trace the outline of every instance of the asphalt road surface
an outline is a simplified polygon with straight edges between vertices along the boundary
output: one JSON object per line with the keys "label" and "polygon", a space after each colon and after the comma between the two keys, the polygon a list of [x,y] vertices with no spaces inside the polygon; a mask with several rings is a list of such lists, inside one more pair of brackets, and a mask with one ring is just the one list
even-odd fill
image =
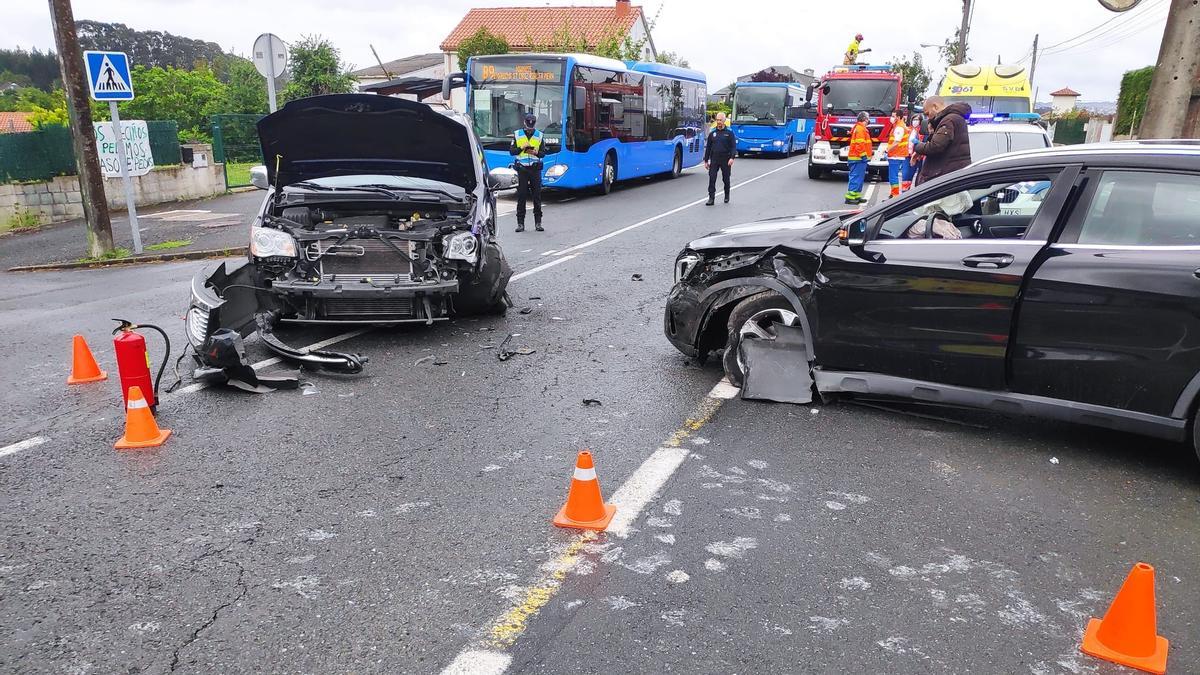
{"label": "asphalt road surface", "polygon": [[[676,352],[662,336],[661,317],[674,257],[685,241],[735,222],[838,206],[843,183],[809,181],[802,158],[738,161],[732,204],[705,208],[702,173],[622,185],[611,196],[555,196],[546,207],[547,232],[514,234],[511,212],[501,220],[501,240],[517,273],[509,290],[520,313],[407,329],[291,329],[285,336],[296,345],[327,341],[371,357],[362,376],[306,375],[303,390],[260,395],[190,385],[163,399],[158,420],[175,434],[156,451],[117,453],[122,414],[109,337],[113,316],[164,326],[179,349],[189,279],[205,262],[0,276],[0,336],[4,341],[0,433],[0,670],[7,672],[682,672],[1125,673],[1077,651],[1085,621],[1103,612],[1130,566],[1141,559],[1157,566],[1158,632],[1171,640],[1170,672],[1200,672],[1200,544],[1197,540],[1200,470],[1186,448],[1106,431],[925,407],[863,402],[793,407],[739,400],[714,363],[700,365]],[[602,487],[620,509],[609,533],[584,535],[551,527],[580,448],[593,450]],[[70,336],[85,334],[110,378],[103,384],[66,388]],[[500,363],[494,348],[508,334],[535,352]],[[253,361],[270,355],[252,342]],[[148,336],[156,368],[162,353]]]}

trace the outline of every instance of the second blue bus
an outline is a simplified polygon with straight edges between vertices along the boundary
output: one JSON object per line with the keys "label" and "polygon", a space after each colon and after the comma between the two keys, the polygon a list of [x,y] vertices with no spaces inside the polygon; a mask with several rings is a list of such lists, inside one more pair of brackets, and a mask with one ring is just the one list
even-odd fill
{"label": "second blue bus", "polygon": [[772,154],[785,157],[807,149],[809,137],[813,129],[816,109],[806,105],[806,88],[801,84],[785,82],[739,82],[735,88],[731,127],[737,138],[738,154],[753,153]]}
{"label": "second blue bus", "polygon": [[679,175],[683,169],[699,164],[704,159],[706,83],[703,73],[660,63],[627,62],[585,54],[521,54],[471,57],[466,75],[467,112],[484,147],[488,170],[510,166],[514,161],[508,150],[514,132],[522,127],[525,113],[534,113],[546,144],[542,183],[548,188],[574,189],[595,188],[607,195],[616,181],[655,174]]}

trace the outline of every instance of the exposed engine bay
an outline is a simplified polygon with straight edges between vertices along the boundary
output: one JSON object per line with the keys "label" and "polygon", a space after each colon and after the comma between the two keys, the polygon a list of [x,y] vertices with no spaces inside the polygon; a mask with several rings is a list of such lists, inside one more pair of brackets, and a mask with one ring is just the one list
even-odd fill
{"label": "exposed engine bay", "polygon": [[251,181],[268,192],[251,227],[248,259],[242,263],[221,263],[194,277],[186,330],[198,362],[197,377],[225,381],[254,392],[295,385],[296,376],[269,382],[248,365],[242,340],[257,331],[268,348],[289,361],[345,373],[361,372],[366,359],[358,355],[290,348],[274,332],[279,323],[385,325],[430,324],[464,314],[503,313],[508,307],[506,288],[512,272],[495,237],[495,198],[481,162],[482,148],[465,118],[443,115],[418,102],[361,93],[300,98],[258,121],[257,128],[265,166],[252,168]]}

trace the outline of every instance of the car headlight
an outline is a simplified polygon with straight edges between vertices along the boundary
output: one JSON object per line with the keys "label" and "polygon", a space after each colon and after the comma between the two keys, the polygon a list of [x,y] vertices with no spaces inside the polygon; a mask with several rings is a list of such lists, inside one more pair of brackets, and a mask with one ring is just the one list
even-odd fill
{"label": "car headlight", "polygon": [[556,178],[562,176],[567,171],[568,167],[562,164],[557,164],[550,167],[546,170],[545,176],[549,178]]}
{"label": "car headlight", "polygon": [[778,147],[783,145],[783,141],[780,140],[776,140],[772,142],[774,146]]}
{"label": "car headlight", "polygon": [[676,259],[675,268],[674,281],[678,282],[686,278],[696,267],[701,262],[702,257],[696,253],[684,252]]}
{"label": "car headlight", "polygon": [[472,232],[460,232],[443,237],[444,258],[462,260],[470,263],[477,262],[479,245],[477,237]]}
{"label": "car headlight", "polygon": [[290,257],[297,257],[296,243],[293,237],[278,229],[259,227],[251,227],[250,253],[256,257],[271,257],[275,256]]}
{"label": "car headlight", "polygon": [[191,344],[198,347],[203,344],[207,336],[209,318],[210,314],[209,310],[197,307],[192,307],[187,311],[185,324],[188,337]]}

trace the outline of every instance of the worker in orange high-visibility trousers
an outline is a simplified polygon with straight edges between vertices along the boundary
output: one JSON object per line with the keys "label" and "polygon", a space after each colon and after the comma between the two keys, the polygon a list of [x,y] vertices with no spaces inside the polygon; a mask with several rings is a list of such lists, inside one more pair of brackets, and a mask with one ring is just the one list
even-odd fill
{"label": "worker in orange high-visibility trousers", "polygon": [[902,192],[903,173],[908,161],[910,150],[910,132],[905,123],[903,115],[899,109],[894,109],[891,114],[892,130],[886,146],[888,161],[888,172],[890,187],[890,198],[898,197]]}
{"label": "worker in orange high-visibility trousers", "polygon": [[865,111],[858,113],[857,120],[851,132],[848,150],[848,157],[849,172],[848,187],[845,197],[845,203],[849,205],[863,204],[867,201],[863,195],[863,188],[870,158],[872,153],[872,144],[870,134],[866,124],[870,116]]}

